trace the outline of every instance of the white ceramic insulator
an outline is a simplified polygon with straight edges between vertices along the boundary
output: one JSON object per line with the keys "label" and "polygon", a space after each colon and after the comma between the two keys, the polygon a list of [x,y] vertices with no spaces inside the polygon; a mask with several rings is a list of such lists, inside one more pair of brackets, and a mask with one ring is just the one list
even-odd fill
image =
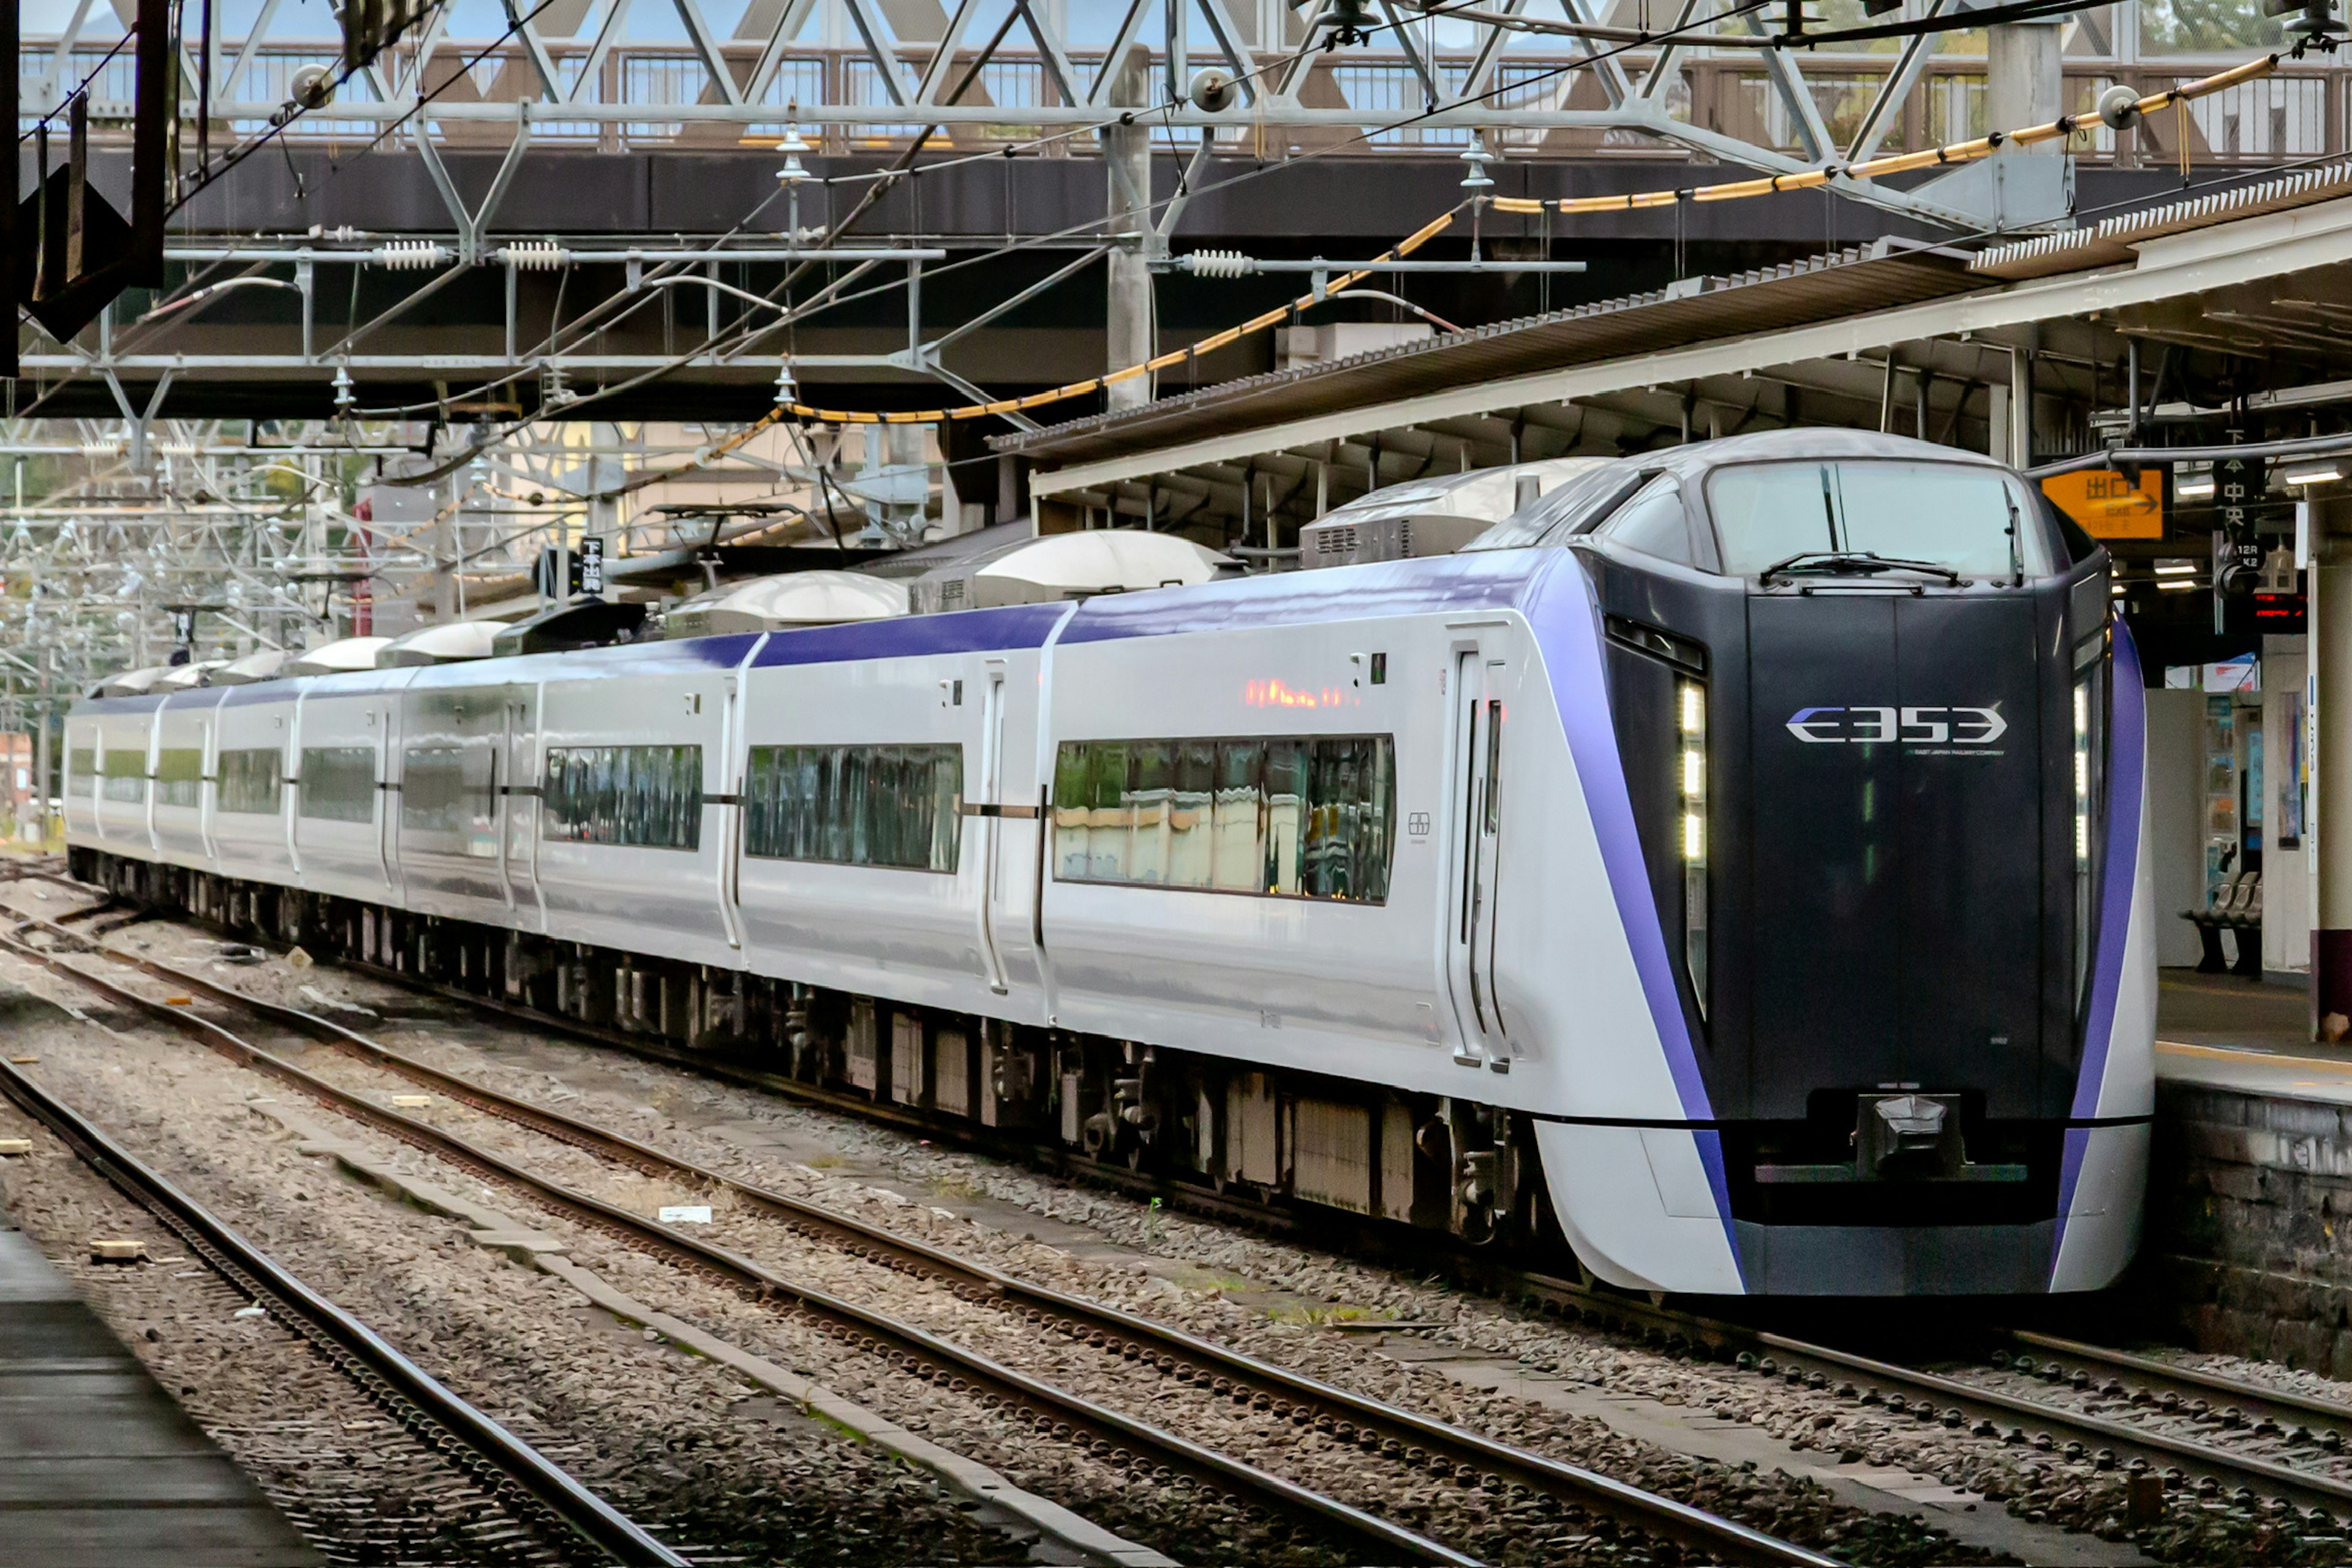
{"label": "white ceramic insulator", "polygon": [[551,242],[522,242],[501,248],[497,258],[505,264],[520,270],[553,271],[569,265],[572,258],[569,252]]}
{"label": "white ceramic insulator", "polygon": [[428,269],[446,265],[452,258],[452,253],[445,247],[432,241],[392,241],[377,248],[373,257],[377,264],[392,270],[416,270]]}
{"label": "white ceramic insulator", "polygon": [[1210,250],[1192,251],[1185,259],[1189,270],[1195,276],[1221,279],[1238,279],[1254,273],[1256,268],[1255,259],[1239,251]]}

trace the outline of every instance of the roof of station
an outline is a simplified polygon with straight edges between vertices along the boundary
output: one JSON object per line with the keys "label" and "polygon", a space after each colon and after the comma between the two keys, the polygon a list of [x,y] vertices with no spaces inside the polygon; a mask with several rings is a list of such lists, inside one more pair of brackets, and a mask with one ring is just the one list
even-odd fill
{"label": "roof of station", "polygon": [[1895,240],[1735,277],[1690,279],[1664,289],[1420,342],[1328,363],[1238,380],[1136,408],[995,439],[997,448],[1034,458],[1033,494],[1097,493],[1142,478],[1442,422],[1498,418],[1509,410],[1625,395],[1809,362],[1858,384],[1841,394],[1879,413],[1879,374],[1852,361],[1905,346],[1941,342],[1946,375],[1988,382],[1995,374],[1967,356],[2005,354],[2041,324],[2060,323],[2239,354],[2342,358],[2352,310],[2328,304],[2352,293],[2352,164],[2335,164],[2131,212],[2079,229],[1970,252]]}
{"label": "roof of station", "polygon": [[992,439],[996,448],[1060,463],[1087,461],[1160,447],[1313,414],[1327,413],[1554,368],[1610,360],[1658,346],[1720,339],[1839,318],[1864,310],[1935,299],[1984,286],[1968,273],[1969,253],[1886,237],[1871,245],[1731,276],[1692,279],[1662,289],[1413,342],[1325,363],[1238,379],[1121,412],[1099,415]]}

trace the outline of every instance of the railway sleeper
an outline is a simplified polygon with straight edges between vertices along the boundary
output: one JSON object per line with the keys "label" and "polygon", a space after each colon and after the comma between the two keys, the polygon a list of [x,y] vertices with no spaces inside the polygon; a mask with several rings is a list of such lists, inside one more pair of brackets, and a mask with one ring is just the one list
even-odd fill
{"label": "railway sleeper", "polygon": [[1265,1068],[1139,1042],[1043,1028],[619,951],[71,848],[70,872],[125,902],[192,917],[231,933],[290,944],[650,1044],[724,1057],[953,1132],[976,1129],[1145,1176],[1264,1203],[1311,1205],[1564,1261],[1571,1257],[1540,1179],[1530,1122],[1520,1114],[1467,1100],[1381,1089],[1294,1069]]}

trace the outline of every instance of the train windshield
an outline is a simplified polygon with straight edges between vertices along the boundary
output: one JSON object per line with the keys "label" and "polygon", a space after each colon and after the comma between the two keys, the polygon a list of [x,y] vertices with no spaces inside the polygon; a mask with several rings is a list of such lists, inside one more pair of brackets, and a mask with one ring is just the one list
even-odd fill
{"label": "train windshield", "polygon": [[1872,555],[1981,579],[2046,574],[2053,568],[2037,514],[2000,470],[1972,465],[1892,460],[1808,460],[1736,465],[1719,469],[1708,479],[1707,493],[1727,574],[1748,576],[1791,563]]}

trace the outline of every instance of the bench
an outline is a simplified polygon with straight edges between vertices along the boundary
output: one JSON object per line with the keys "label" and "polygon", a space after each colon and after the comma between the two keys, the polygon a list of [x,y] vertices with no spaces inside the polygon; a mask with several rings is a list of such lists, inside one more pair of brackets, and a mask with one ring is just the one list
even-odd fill
{"label": "bench", "polygon": [[[2209,908],[2181,911],[2181,916],[2198,928],[2203,953],[2197,967],[2199,973],[2233,973],[2247,979],[2261,977],[2262,878],[2260,872],[2247,871],[2239,873],[2217,893]],[[2226,961],[2221,936],[2224,930],[2236,933],[2237,961],[2233,965]]]}

